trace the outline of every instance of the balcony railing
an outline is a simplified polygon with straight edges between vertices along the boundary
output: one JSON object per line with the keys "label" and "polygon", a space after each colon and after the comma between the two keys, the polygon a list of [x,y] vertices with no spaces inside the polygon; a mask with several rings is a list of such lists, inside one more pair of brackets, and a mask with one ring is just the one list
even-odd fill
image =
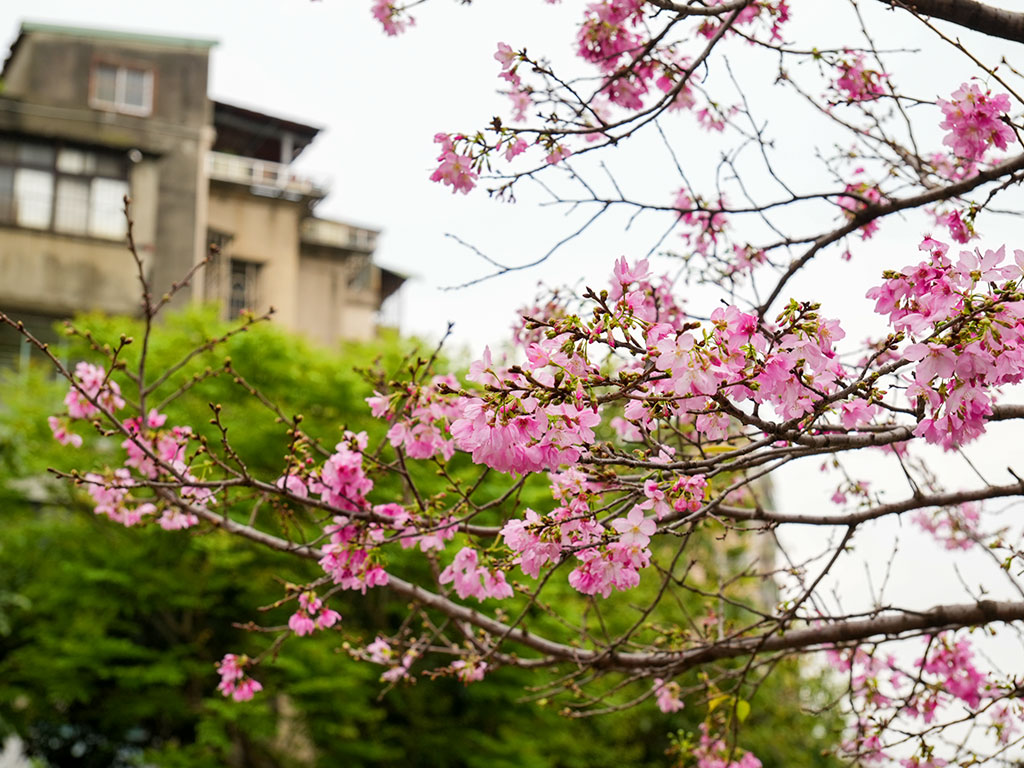
{"label": "balcony railing", "polygon": [[207,173],[211,179],[249,186],[254,193],[275,197],[280,196],[295,199],[302,197],[322,198],[327,194],[326,183],[296,174],[289,165],[263,160],[218,152],[209,152],[207,159]]}
{"label": "balcony railing", "polygon": [[301,225],[301,242],[338,248],[361,251],[369,253],[375,249],[377,232],[348,224],[344,222],[315,218],[306,218]]}

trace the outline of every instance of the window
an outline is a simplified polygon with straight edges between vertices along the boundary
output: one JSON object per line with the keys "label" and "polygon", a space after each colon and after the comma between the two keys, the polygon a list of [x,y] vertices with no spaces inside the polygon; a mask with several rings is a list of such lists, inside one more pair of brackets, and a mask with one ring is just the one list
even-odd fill
{"label": "window", "polygon": [[[31,360],[37,360],[46,362],[48,370],[53,370],[40,351],[16,330],[6,325],[0,325],[0,372],[7,370],[26,370]],[[49,351],[63,358],[66,341],[55,327],[56,323],[65,318],[56,316],[29,313],[18,311],[18,319],[24,322],[27,329],[40,341],[49,345]]]}
{"label": "window", "polygon": [[258,276],[260,264],[253,262],[231,259],[230,264],[228,307],[228,316],[230,320],[239,316],[245,310],[254,310],[258,300]]}
{"label": "window", "polygon": [[51,230],[62,233],[117,240],[125,237],[126,227],[123,211],[123,197],[129,193],[127,162],[121,153],[56,145],[37,141],[12,139],[0,136],[0,224],[11,224],[32,229]]}
{"label": "window", "polygon": [[91,103],[95,108],[109,110],[137,116],[148,116],[152,113],[153,90],[153,71],[142,69],[101,63],[94,66],[92,84]]}

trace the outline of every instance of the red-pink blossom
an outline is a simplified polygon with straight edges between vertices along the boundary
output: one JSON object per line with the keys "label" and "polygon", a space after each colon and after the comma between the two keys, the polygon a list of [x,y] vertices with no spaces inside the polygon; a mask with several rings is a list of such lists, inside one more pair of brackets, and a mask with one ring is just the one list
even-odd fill
{"label": "red-pink blossom", "polygon": [[835,89],[842,93],[845,99],[850,102],[859,102],[873,100],[884,94],[886,82],[889,76],[885,73],[870,69],[865,66],[864,55],[859,53],[851,58],[840,59],[837,63],[838,76],[835,81]]}
{"label": "red-pink blossom", "polygon": [[222,678],[217,688],[225,697],[229,696],[238,702],[245,701],[252,699],[254,694],[262,690],[262,684],[245,674],[244,668],[251,663],[246,655],[239,656],[229,653],[224,656],[222,660],[215,665]]}

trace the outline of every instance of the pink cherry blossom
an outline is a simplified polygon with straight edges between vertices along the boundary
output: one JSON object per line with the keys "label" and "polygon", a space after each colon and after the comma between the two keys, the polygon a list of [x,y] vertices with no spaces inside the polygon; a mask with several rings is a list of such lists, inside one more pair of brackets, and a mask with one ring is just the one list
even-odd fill
{"label": "pink cherry blossom", "polygon": [[441,585],[452,583],[458,596],[463,599],[473,596],[480,602],[488,598],[501,599],[512,597],[513,593],[511,586],[506,583],[504,572],[498,571],[494,572],[479,565],[477,551],[465,546],[457,553],[453,562],[442,571],[438,580]]}
{"label": "pink cherry blossom", "polygon": [[94,402],[111,412],[119,410],[125,406],[125,402],[121,395],[120,386],[112,379],[108,378],[106,371],[101,367],[84,362],[78,362],[74,372],[74,384],[66,395],[64,402],[72,419],[86,419],[97,415],[101,412]]}
{"label": "pink cherry blossom", "polygon": [[643,510],[638,506],[634,506],[625,518],[618,518],[612,521],[611,525],[620,535],[618,540],[621,545],[643,549],[649,544],[651,536],[655,533],[656,527],[655,520],[645,518]]}
{"label": "pink cherry blossom", "polygon": [[221,680],[217,688],[225,697],[230,697],[238,702],[251,700],[256,692],[262,691],[262,685],[257,681],[247,676],[244,670],[250,663],[246,655],[238,656],[230,653],[225,655],[221,661],[216,664],[216,668],[221,676]]}
{"label": "pink cherry blossom", "polygon": [[54,438],[62,445],[69,445],[76,448],[81,447],[83,443],[83,438],[79,435],[70,431],[70,424],[68,419],[55,416],[49,416],[48,423]]}
{"label": "pink cherry blossom", "polygon": [[546,159],[547,164],[552,165],[559,163],[569,157],[572,153],[567,147],[561,144],[557,144],[550,150],[545,159]]}
{"label": "pink cherry blossom", "polygon": [[942,220],[947,226],[952,239],[959,243],[966,243],[976,236],[970,223],[963,221],[958,210],[953,210]]}
{"label": "pink cherry blossom", "polygon": [[439,165],[430,176],[431,181],[440,182],[447,186],[451,186],[453,194],[459,192],[466,194],[475,186],[478,174],[474,168],[473,158],[469,154],[459,153],[455,148],[455,142],[464,137],[451,137],[447,134],[437,134],[434,141],[442,145],[442,149],[437,158]]}
{"label": "pink cherry blossom", "polygon": [[860,102],[873,100],[884,94],[886,82],[888,75],[865,67],[864,55],[859,53],[851,58],[840,59],[837,63],[838,76],[835,81],[835,88],[850,102]]}
{"label": "pink cherry blossom", "polygon": [[1010,100],[1007,94],[992,95],[990,90],[982,92],[977,84],[964,83],[952,95],[950,100],[937,100],[945,119],[939,125],[950,131],[942,141],[958,156],[972,161],[981,160],[992,145],[1003,151],[1016,137],[1011,127],[1000,120],[1011,108]]}
{"label": "pink cherry blossom", "polygon": [[656,698],[658,708],[664,713],[672,713],[683,709],[685,705],[681,697],[681,689],[678,683],[671,681],[667,682],[659,678],[655,678],[653,682]]}
{"label": "pink cherry blossom", "polygon": [[329,629],[342,619],[339,613],[329,608],[311,591],[303,591],[298,598],[299,608],[289,619],[288,626],[296,635],[301,636],[311,634],[317,630]]}
{"label": "pink cherry blossom", "polygon": [[407,27],[411,26],[416,22],[405,11],[389,0],[374,0],[371,10],[372,15],[382,26],[388,36],[395,36],[405,31]]}
{"label": "pink cherry blossom", "polygon": [[453,662],[450,666],[460,680],[466,684],[483,680],[486,671],[488,667],[488,663],[478,659],[474,659],[466,660],[460,659]]}

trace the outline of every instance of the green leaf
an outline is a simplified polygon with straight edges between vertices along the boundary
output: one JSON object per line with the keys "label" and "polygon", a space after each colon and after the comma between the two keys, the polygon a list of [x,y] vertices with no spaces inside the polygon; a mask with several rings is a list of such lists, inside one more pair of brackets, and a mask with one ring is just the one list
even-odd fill
{"label": "green leaf", "polygon": [[736,716],[741,723],[745,721],[749,715],[751,710],[751,706],[748,701],[742,699],[737,701],[735,709]]}

